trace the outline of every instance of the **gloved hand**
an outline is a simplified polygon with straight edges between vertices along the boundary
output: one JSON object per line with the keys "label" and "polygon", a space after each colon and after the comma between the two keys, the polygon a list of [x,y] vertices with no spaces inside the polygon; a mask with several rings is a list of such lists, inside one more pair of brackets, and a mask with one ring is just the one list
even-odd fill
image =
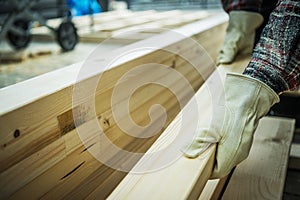
{"label": "gloved hand", "polygon": [[259,13],[246,11],[231,11],[229,14],[229,20],[223,45],[220,50],[217,60],[217,65],[222,64],[227,64],[233,62],[237,53],[248,54],[252,52],[254,44],[255,36],[255,30],[262,24],[263,20],[263,16]]}
{"label": "gloved hand", "polygon": [[189,158],[196,158],[213,143],[217,143],[216,160],[211,178],[220,178],[230,173],[233,167],[240,163],[242,161],[248,156],[252,143],[254,131],[257,127],[259,119],[266,115],[272,105],[279,102],[279,97],[270,87],[260,81],[250,77],[238,74],[228,74],[225,81],[225,88],[224,92],[225,98],[214,110],[211,124],[209,128],[198,133],[193,141],[183,149],[184,155]]}

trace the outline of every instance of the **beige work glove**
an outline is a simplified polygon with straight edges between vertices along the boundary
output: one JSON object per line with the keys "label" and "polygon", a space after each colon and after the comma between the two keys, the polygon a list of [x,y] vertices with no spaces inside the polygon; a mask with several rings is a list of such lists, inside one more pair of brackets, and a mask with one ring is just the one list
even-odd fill
{"label": "beige work glove", "polygon": [[208,129],[203,130],[198,133],[197,134],[192,142],[183,149],[184,155],[189,158],[196,158],[213,143],[217,143],[216,160],[211,178],[220,178],[225,176],[230,173],[231,170],[248,156],[252,143],[254,131],[257,127],[259,119],[266,115],[272,105],[279,102],[279,97],[270,87],[256,79],[246,76],[238,74],[228,74],[225,81],[224,99],[214,108],[212,121]]}
{"label": "beige work glove", "polygon": [[229,14],[229,20],[223,45],[220,50],[217,60],[217,65],[222,64],[228,64],[232,62],[235,58],[237,53],[244,54],[250,54],[253,49],[255,37],[255,32],[258,27],[262,24],[263,18],[261,14],[255,12],[243,11],[231,11]]}

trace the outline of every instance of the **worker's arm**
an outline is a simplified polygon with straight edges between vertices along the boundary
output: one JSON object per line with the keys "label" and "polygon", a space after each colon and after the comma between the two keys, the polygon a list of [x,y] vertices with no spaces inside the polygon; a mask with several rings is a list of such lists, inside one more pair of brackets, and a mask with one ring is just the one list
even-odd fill
{"label": "worker's arm", "polygon": [[243,75],[233,74],[228,74],[225,83],[224,98],[220,99],[220,103],[214,108],[213,119],[209,128],[198,133],[194,140],[184,151],[185,155],[190,158],[194,158],[201,154],[207,147],[210,143],[217,143],[216,161],[213,173],[211,178],[219,178],[228,174],[232,168],[242,161],[248,156],[252,142],[254,132],[258,124],[259,119],[265,115],[273,104],[279,102],[278,94],[286,90],[291,90],[299,86],[300,78],[300,45],[299,41],[300,37],[300,1],[282,0],[271,14],[270,20],[263,31],[262,36],[255,49],[251,60]]}

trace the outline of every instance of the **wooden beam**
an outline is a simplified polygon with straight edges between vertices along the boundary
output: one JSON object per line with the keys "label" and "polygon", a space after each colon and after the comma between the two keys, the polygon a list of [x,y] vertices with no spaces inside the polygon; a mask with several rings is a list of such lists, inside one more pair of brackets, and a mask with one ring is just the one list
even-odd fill
{"label": "wooden beam", "polygon": [[294,130],[295,120],[287,118],[264,117],[266,118],[261,119],[254,137],[254,142],[251,148],[248,158],[237,166],[230,180],[222,199],[281,199],[282,197],[285,180],[289,152]]}
{"label": "wooden beam", "polygon": [[[127,175],[107,199],[139,199],[143,196],[145,196],[149,199],[198,199],[210,175],[213,166],[215,147],[213,146],[205,153],[196,159],[190,159],[186,158],[182,155],[173,163],[157,171],[138,174],[134,172],[146,163],[150,166],[160,162],[160,160],[167,160],[171,155],[167,154],[163,154],[158,157],[143,157],[132,170],[132,172]],[[226,72],[230,71],[241,72],[246,66],[249,60],[249,57],[239,57],[235,63],[229,66],[221,66],[211,75],[207,81],[213,84],[212,89],[208,92],[206,83],[202,86],[193,98],[197,101],[198,108],[195,109],[202,112],[200,117],[199,115],[200,127],[205,125],[207,121],[211,117],[212,101],[210,92],[213,92],[214,98],[218,99],[222,92],[222,87],[216,83],[212,83],[220,78],[224,81]],[[191,104],[188,104],[163,133],[157,141],[152,146],[148,151],[146,155],[156,151],[161,148],[164,144],[170,144],[174,137],[174,133],[181,134],[186,134],[190,131],[188,127],[182,127],[180,126],[182,115],[185,109],[190,111],[187,115],[189,116],[190,122],[196,124],[199,122],[192,120],[197,118],[191,111],[196,108],[190,109]],[[214,190],[217,185],[223,186],[224,181],[218,181],[214,184]],[[96,191],[93,193],[97,194],[101,191]]]}
{"label": "wooden beam", "polygon": [[[192,12],[188,13],[177,10],[167,11],[163,12],[159,12],[151,10],[146,11],[134,12],[114,12],[102,14],[97,14],[93,16],[94,24],[95,25],[91,26],[91,17],[87,16],[81,16],[73,18],[73,22],[74,22],[78,30],[79,37],[81,42],[100,42],[109,38],[115,38],[121,41],[121,39],[128,41],[129,38],[120,37],[120,33],[139,30],[147,28],[155,29],[156,28],[165,28],[165,30],[172,28],[183,26],[189,23],[191,23],[209,16],[207,12],[202,11]],[[53,35],[49,29],[45,27],[37,27],[32,30],[33,35],[34,39],[39,40],[44,40],[55,39]],[[51,19],[48,24],[54,27],[58,27],[61,20],[57,19]],[[133,36],[131,36],[131,42],[136,42],[145,38],[136,38],[133,41]],[[149,37],[153,35],[153,34],[142,35]]]}
{"label": "wooden beam", "polygon": [[298,143],[292,143],[291,147],[289,160],[288,167],[290,169],[300,170],[300,144]]}
{"label": "wooden beam", "polygon": [[216,200],[221,199],[223,190],[225,190],[226,186],[226,184],[229,180],[230,178],[227,176],[221,179],[218,179],[208,180],[200,195],[199,200]]}
{"label": "wooden beam", "polygon": [[[41,189],[37,192],[32,192],[33,185],[39,185],[40,180],[45,180],[49,179],[53,180],[53,175],[57,173],[57,167],[52,167],[54,168],[48,169],[49,173],[45,173],[37,178],[26,186],[22,190],[17,192],[12,198],[16,198],[20,196],[26,196],[32,198],[37,198],[41,196],[45,199],[46,198],[61,198],[65,195],[69,196],[76,192],[81,191],[79,195],[87,195],[87,192],[82,192],[87,190],[87,188],[82,186],[86,184],[85,182],[89,183],[92,180],[89,178],[84,178],[88,175],[86,173],[84,177],[82,174],[75,173],[68,176],[68,178],[62,181],[61,178],[66,176],[62,174],[58,174],[57,180],[53,184],[52,186],[48,185],[46,191]],[[95,174],[91,177],[99,177],[100,180],[96,182],[93,186],[89,185],[88,189],[93,189],[93,187],[99,187],[99,182],[103,182],[109,174],[113,174],[111,180],[116,180],[115,176],[120,176],[119,173],[114,173],[113,170],[107,170],[107,167],[101,164],[95,160],[83,160],[78,158],[78,153],[76,153],[74,158],[72,155],[72,160],[74,164],[71,164],[69,158],[64,159],[62,162],[58,163],[60,171],[65,174],[69,174],[70,169],[73,165],[74,170],[77,166],[81,167],[77,171],[85,170],[83,171]],[[131,141],[127,138],[118,134],[123,132],[116,127],[118,126],[113,126],[106,130],[106,134],[112,135],[116,138],[111,140],[119,140],[115,143],[121,147],[126,148]],[[161,102],[162,107],[163,105],[170,113],[173,109],[166,105],[171,102],[172,98],[167,98],[163,98],[168,102],[166,103]],[[97,140],[95,138],[91,140],[91,144],[96,147]],[[141,151],[143,147],[144,149],[152,143],[142,145],[138,150]],[[94,163],[92,168],[96,171],[84,169],[91,166],[91,163]],[[139,107],[142,109],[146,109],[143,107],[148,105],[145,103]],[[134,116],[136,113],[140,113],[140,109],[132,113]],[[73,136],[67,137],[72,138],[78,134],[72,132]],[[82,145],[81,141],[82,140],[78,139],[78,145]],[[168,122],[173,119],[171,113],[171,116],[168,121]],[[65,184],[69,184],[67,191]],[[108,184],[113,186],[111,182],[106,182]],[[84,181],[80,182],[80,179],[84,179]],[[102,190],[102,195],[106,194]],[[173,114],[174,115],[180,110],[177,108],[178,111]],[[137,146],[138,142],[133,145]],[[65,188],[64,190],[60,190],[61,188]],[[147,139],[151,142],[152,139]],[[165,93],[161,93],[160,96],[164,94]],[[91,125],[86,124],[87,127]],[[149,104],[153,104],[151,101]],[[80,189],[76,188],[80,186]],[[41,195],[39,196],[33,196],[35,195]],[[75,195],[78,197],[79,194]],[[130,151],[131,149],[127,149]]]}
{"label": "wooden beam", "polygon": [[290,153],[290,157],[300,158],[300,144],[296,143],[292,143]]}
{"label": "wooden beam", "polygon": [[[81,187],[85,185],[85,181],[81,182],[78,180],[85,179],[81,174],[73,174],[68,177],[75,177],[79,178],[75,181],[61,181],[60,178],[65,176],[60,173],[68,174],[72,167],[75,168],[80,165],[80,169],[86,171],[84,167],[89,167],[91,162],[96,164],[94,168],[95,171],[103,171],[103,168],[108,168],[93,160],[83,160],[73,156],[72,160],[77,162],[70,163],[68,157],[57,164],[58,165],[62,165],[60,168],[65,170],[58,174],[56,183],[52,186],[48,185],[47,190],[45,191],[41,189],[37,192],[32,192],[32,185],[41,185],[40,180],[46,180],[51,178],[44,178],[51,175],[53,181],[53,175],[57,171],[57,167],[50,168],[51,173],[45,173],[37,178],[33,181],[25,186],[22,190],[18,191],[13,197],[26,196],[32,198],[37,198],[41,196],[45,198],[48,196],[52,198],[56,195],[57,198],[64,195],[68,195],[69,191],[71,196],[73,190],[80,193],[75,196],[87,194],[83,192],[79,192],[83,189],[73,189],[80,186]],[[159,90],[158,95],[156,90],[152,90],[148,87],[144,88],[148,93],[155,96],[145,102],[143,98],[141,103],[135,103],[135,106],[139,106],[131,112],[131,114],[134,120],[136,117],[136,122],[142,125],[148,121],[146,115],[143,117],[142,113],[147,113],[149,105],[157,103],[165,107],[168,112],[168,117],[166,127],[179,111],[181,109],[176,105],[178,100],[168,94],[169,92],[165,90]],[[113,142],[123,149],[132,150],[132,145],[130,145],[134,140],[123,134],[123,133],[116,124],[110,114],[100,114],[110,121],[108,126],[102,123],[102,117],[99,121],[108,136],[111,135],[109,139]],[[67,155],[68,155],[79,148],[82,148],[82,139],[80,139],[76,131],[72,131],[63,136],[65,142]],[[94,181],[94,186],[89,185],[90,190],[94,187],[99,187],[99,182],[103,182],[104,179],[111,174],[119,176],[120,173],[115,173],[111,170],[106,170],[106,173],[100,172],[99,181]],[[153,138],[141,143],[144,145],[135,150],[144,151],[151,145],[155,138]],[[195,79],[191,85],[198,84],[199,78],[193,70],[189,74],[194,75]],[[89,139],[91,143],[89,144],[96,147],[97,142],[102,142],[97,140],[98,139],[94,137]],[[175,81],[174,87],[178,88],[178,90],[186,91]],[[58,190],[61,188],[65,188],[67,183],[73,186],[68,186],[69,190],[66,189],[62,191]],[[18,182],[18,179],[11,180],[9,175],[7,182]],[[157,95],[163,100],[163,102],[157,101]],[[84,124],[82,125],[90,128],[90,123]],[[86,170],[91,173],[95,173],[91,170]],[[181,66],[186,69],[188,65]],[[69,168],[62,167],[66,165],[70,167]],[[164,80],[169,77],[163,76]],[[93,132],[96,130],[89,130],[89,132]],[[134,143],[134,148],[138,145]],[[87,179],[88,183],[90,180],[88,177]],[[12,190],[13,186],[8,189]],[[147,100],[147,96],[143,95]],[[113,186],[111,183],[106,183]],[[138,100],[134,97],[131,98]],[[104,194],[102,190],[102,196]],[[143,94],[139,92],[138,94]],[[35,168],[31,170],[34,171]],[[85,164],[79,165],[83,163]]]}
{"label": "wooden beam", "polygon": [[[81,66],[80,62],[74,65],[0,90],[0,98],[4,100],[0,106],[0,142],[1,146],[0,153],[0,175],[5,181],[0,189],[2,198],[23,196],[48,197],[67,195],[71,196],[81,190],[81,195],[86,196],[87,188],[94,190],[98,185],[99,181],[103,182],[107,177],[111,177],[114,183],[107,183],[104,188],[108,187],[112,190],[125,174],[121,175],[94,160],[84,152],[88,152],[77,139],[70,141],[77,134],[70,116],[77,109],[72,107],[73,86]],[[225,28],[226,17],[222,15],[217,15],[205,21],[199,22],[184,27],[175,31],[182,33],[182,37],[171,37],[169,32],[103,55],[105,59],[111,60],[129,49],[137,49],[144,46],[152,47],[154,43],[155,48],[147,51],[142,51],[127,57],[107,69],[103,61],[95,60],[90,63],[93,69],[82,82],[97,79],[100,73],[105,87],[96,87],[96,109],[100,124],[105,128],[106,134],[111,135],[111,139],[126,149],[145,152],[155,140],[144,141],[143,145],[135,147],[135,141],[131,139],[121,140],[127,137],[112,123],[112,127],[106,127],[104,117],[110,117],[108,104],[104,104],[103,98],[109,100],[110,92],[118,80],[128,71],[144,63],[159,63],[176,70],[188,79],[196,91],[212,70],[210,64],[203,64],[199,56],[202,52],[189,46],[188,37],[198,36],[201,43],[204,39],[207,31],[214,30],[213,33],[219,36],[219,32]],[[198,60],[197,66],[203,68],[203,79],[191,70],[190,63],[185,62],[177,56],[166,54],[162,49],[166,49],[172,52],[182,53],[193,60]],[[132,114],[138,118],[138,114],[145,105],[153,104],[155,96],[150,93],[149,99],[145,98],[145,104],[137,104]],[[179,112],[176,101],[162,102],[173,116]],[[38,155],[45,155],[54,148],[56,143],[60,144],[54,159],[45,160]],[[203,45],[211,55],[216,54],[216,49],[205,44]],[[28,167],[27,171],[14,173],[18,167]],[[80,126],[89,127],[88,115],[86,119]],[[148,118],[142,116],[139,122],[146,125]],[[165,100],[169,97],[166,90],[161,95]],[[162,75],[154,75],[153,80],[160,79]],[[29,165],[32,160],[36,160],[36,165]],[[94,183],[91,177],[99,177]],[[82,169],[86,169],[83,174],[78,173]],[[6,188],[5,184],[15,187]],[[36,191],[37,185],[41,190]],[[189,94],[182,95],[189,98]],[[96,130],[89,130],[90,134]],[[68,188],[68,195],[64,188]],[[174,118],[170,117],[169,122]],[[29,91],[24,93],[19,91]],[[137,95],[136,99],[141,99]]]}

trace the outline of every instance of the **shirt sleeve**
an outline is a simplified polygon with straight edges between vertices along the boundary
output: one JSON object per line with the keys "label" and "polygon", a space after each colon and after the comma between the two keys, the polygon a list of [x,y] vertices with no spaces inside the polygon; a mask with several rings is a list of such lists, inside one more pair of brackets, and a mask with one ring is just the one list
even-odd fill
{"label": "shirt sleeve", "polygon": [[288,90],[293,90],[299,86],[300,78],[300,43],[299,39],[300,35],[300,2],[297,0],[282,0],[271,14],[268,22],[262,33],[260,39],[255,48],[250,62],[243,74],[257,79],[265,83],[278,93]]}

